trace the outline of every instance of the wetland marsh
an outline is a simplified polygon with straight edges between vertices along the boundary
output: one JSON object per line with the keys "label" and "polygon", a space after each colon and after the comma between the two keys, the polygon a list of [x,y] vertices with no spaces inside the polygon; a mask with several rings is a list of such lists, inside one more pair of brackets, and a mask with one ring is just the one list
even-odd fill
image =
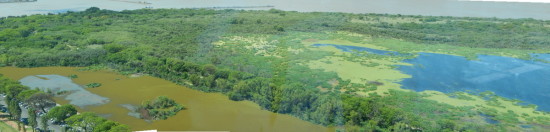
{"label": "wetland marsh", "polygon": [[[71,12],[56,14],[0,18],[0,64],[4,82],[9,82],[2,89],[10,99],[10,111],[29,100],[24,97],[47,94],[18,85],[17,80],[32,87],[49,86],[46,90],[62,86],[50,85],[48,81],[60,80],[72,88],[56,97],[58,104],[73,104],[82,112],[94,112],[101,116],[128,125],[134,130],[152,129],[167,130],[296,131],[518,131],[542,131],[550,128],[550,115],[541,108],[536,109],[536,102],[519,96],[525,86],[512,87],[512,92],[519,94],[506,97],[506,93],[491,92],[490,85],[508,86],[507,82],[526,86],[535,85],[544,87],[544,83],[523,79],[530,78],[534,81],[543,81],[548,71],[546,64],[550,47],[550,21],[527,19],[512,19],[371,14],[312,12],[308,13],[276,10],[150,9],[115,11],[93,7],[81,12]],[[163,95],[188,108],[165,120],[148,122],[134,117],[133,109],[144,101]],[[83,95],[95,94],[98,101],[92,100],[88,103],[78,103],[70,94]],[[69,124],[72,129],[83,129],[80,124]],[[542,88],[524,92],[546,92]],[[73,123],[82,115],[92,114],[73,115]],[[490,91],[466,91],[470,88]],[[471,81],[463,78],[478,78]],[[39,67],[35,68],[17,68],[13,67]]]}

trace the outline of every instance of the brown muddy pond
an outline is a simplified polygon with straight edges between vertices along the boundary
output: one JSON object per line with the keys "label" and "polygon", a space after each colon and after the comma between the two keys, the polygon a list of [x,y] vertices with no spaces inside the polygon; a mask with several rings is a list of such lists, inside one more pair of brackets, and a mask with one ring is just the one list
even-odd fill
{"label": "brown muddy pond", "polygon": [[[207,93],[191,89],[159,78],[148,76],[135,77],[133,78],[105,70],[101,71],[79,71],[77,67],[52,67],[30,68],[0,67],[0,73],[15,80],[19,80],[28,76],[45,75],[57,75],[66,76],[74,74],[79,77],[71,80],[76,84],[83,85],[95,82],[103,84],[99,87],[95,88],[84,88],[88,91],[99,96],[108,98],[108,102],[101,105],[91,105],[84,107],[79,107],[80,112],[88,111],[97,113],[108,118],[130,126],[134,130],[148,130],[155,129],[165,131],[238,131],[251,132],[272,131],[289,132],[294,131],[298,132],[309,131],[321,132],[335,130],[318,125],[313,124],[288,115],[278,114],[261,109],[257,104],[249,101],[235,101],[229,100],[227,96],[219,93]],[[166,120],[161,120],[149,122],[128,115],[129,110],[120,105],[126,104],[139,105],[142,101],[149,100],[161,95],[165,95],[179,103],[186,106],[187,109],[180,112]],[[56,101],[61,104],[66,104],[70,101],[60,97],[56,97]]]}

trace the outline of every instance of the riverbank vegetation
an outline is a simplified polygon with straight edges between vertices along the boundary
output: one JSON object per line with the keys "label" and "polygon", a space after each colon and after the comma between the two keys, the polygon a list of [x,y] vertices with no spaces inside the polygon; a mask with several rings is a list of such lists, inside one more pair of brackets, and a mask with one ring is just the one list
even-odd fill
{"label": "riverbank vegetation", "polygon": [[135,111],[141,114],[140,118],[144,119],[149,120],[165,120],[169,117],[176,115],[176,113],[186,108],[182,105],[177,103],[172,99],[167,98],[169,97],[164,96],[160,96],[152,100],[144,101],[141,106],[136,109],[138,111]]}
{"label": "riverbank vegetation", "polygon": [[[405,57],[390,58],[372,55],[361,59],[327,49],[317,49],[310,47],[311,43],[329,40],[346,40],[348,44],[415,54],[419,51],[438,52],[449,52],[461,55],[473,55],[481,53],[500,54],[510,51],[511,56],[519,56],[548,51],[550,47],[549,28],[550,22],[530,19],[457,18],[453,17],[410,16],[375,14],[324,13],[320,12],[304,13],[275,10],[258,11],[190,9],[145,9],[120,12],[91,8],[82,12],[72,12],[56,15],[38,15],[4,18],[0,19],[0,65],[24,67],[55,66],[87,66],[92,69],[109,67],[123,73],[143,73],[158,77],[205,92],[221,92],[233,100],[249,100],[272,112],[292,115],[301,119],[327,126],[338,126],[344,130],[355,131],[457,131],[542,130],[550,126],[546,116],[540,116],[540,120],[518,121],[509,120],[512,115],[492,119],[507,122],[506,124],[488,124],[480,114],[491,110],[481,110],[477,107],[460,107],[429,100],[419,93],[401,90],[394,80],[407,76],[392,71],[392,66]],[[371,68],[362,72],[372,78],[357,78],[356,73],[344,74],[326,69],[337,66],[335,60]],[[388,77],[380,79],[372,71],[382,67],[381,73],[392,73]],[[526,124],[533,126],[527,129],[520,126]],[[400,48],[405,44],[409,49]]]}
{"label": "riverbank vegetation", "polygon": [[[6,95],[4,99],[8,105],[9,117],[10,120],[17,122],[18,126],[23,126],[28,125],[34,129],[38,127],[39,119],[41,126],[41,130],[47,130],[48,120],[52,120],[56,124],[63,124],[68,121],[69,125],[67,128],[61,127],[63,129],[70,129],[92,131],[96,130],[103,131],[117,131],[115,132],[131,131],[128,126],[96,116],[83,118],[81,114],[77,114],[77,110],[74,106],[67,104],[59,106],[55,106],[56,104],[51,94],[47,94],[43,91],[35,90],[29,88],[0,74],[0,94]],[[24,123],[21,116],[23,109],[27,109],[29,116]],[[91,124],[86,124],[84,129],[83,126],[74,122],[78,120],[79,123],[84,123],[87,121],[95,121]],[[24,127],[19,127],[19,130],[24,131]],[[86,113],[86,115],[96,115],[92,113]],[[111,122],[108,124],[102,124],[102,122]]]}

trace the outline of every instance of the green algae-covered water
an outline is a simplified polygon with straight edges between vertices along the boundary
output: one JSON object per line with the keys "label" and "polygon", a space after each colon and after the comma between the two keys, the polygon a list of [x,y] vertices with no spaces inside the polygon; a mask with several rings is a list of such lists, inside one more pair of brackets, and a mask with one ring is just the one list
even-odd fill
{"label": "green algae-covered water", "polygon": [[[23,68],[5,67],[0,69],[0,73],[15,80],[28,79],[43,79],[34,82],[34,86],[38,82],[48,82],[48,85],[53,85],[49,79],[60,79],[60,77],[74,74],[79,77],[68,81],[58,81],[66,85],[76,87],[70,83],[83,85],[95,82],[103,84],[97,88],[73,88],[87,95],[94,94],[90,96],[79,96],[86,99],[89,97],[94,97],[91,103],[87,102],[77,104],[80,112],[89,111],[97,113],[109,119],[117,121],[128,125],[134,130],[146,130],[155,129],[165,131],[224,131],[255,132],[266,131],[295,132],[312,131],[319,132],[332,130],[322,126],[313,124],[288,115],[278,114],[263,110],[258,105],[248,101],[231,101],[224,95],[217,93],[206,93],[175,84],[171,82],[158,78],[147,76],[136,77],[132,78],[107,71],[78,71],[79,68],[73,67],[57,67]],[[161,95],[165,95],[179,103],[185,105],[188,109],[181,111],[176,115],[165,120],[149,122],[128,115],[129,110],[125,108],[126,104],[135,105],[139,105],[142,101],[152,99]],[[58,103],[63,104],[79,102],[79,100],[74,98],[66,98],[71,95],[67,95],[62,97],[55,97]],[[99,102],[95,101],[99,98]]]}

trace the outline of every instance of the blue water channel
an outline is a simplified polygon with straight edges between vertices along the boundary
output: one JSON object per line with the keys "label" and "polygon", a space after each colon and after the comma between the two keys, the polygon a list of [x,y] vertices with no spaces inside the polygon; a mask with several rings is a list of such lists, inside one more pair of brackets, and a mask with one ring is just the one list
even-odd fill
{"label": "blue water channel", "polygon": [[362,47],[354,46],[339,45],[333,44],[313,44],[312,46],[318,47],[323,46],[332,46],[341,50],[345,52],[351,52],[353,51],[366,52],[381,55],[398,55],[399,53],[394,51],[390,51],[382,50],[375,49]]}
{"label": "blue water channel", "polygon": [[[539,61],[529,60],[525,60],[507,57],[487,55],[478,55],[478,60],[469,60],[464,57],[443,54],[427,53],[420,53],[416,58],[403,60],[404,62],[412,64],[412,66],[400,66],[396,69],[413,77],[404,79],[400,83],[403,88],[417,91],[432,90],[448,93],[460,91],[480,92],[491,91],[500,96],[512,99],[518,99],[524,102],[537,105],[537,110],[550,111],[550,81],[550,64]],[[384,54],[391,53],[391,51],[382,52],[378,50],[361,47],[324,44],[318,44],[312,46],[333,46],[343,51],[349,52],[353,50],[361,51],[365,51],[376,54]],[[530,54],[535,58],[541,60],[550,60],[550,54]]]}

